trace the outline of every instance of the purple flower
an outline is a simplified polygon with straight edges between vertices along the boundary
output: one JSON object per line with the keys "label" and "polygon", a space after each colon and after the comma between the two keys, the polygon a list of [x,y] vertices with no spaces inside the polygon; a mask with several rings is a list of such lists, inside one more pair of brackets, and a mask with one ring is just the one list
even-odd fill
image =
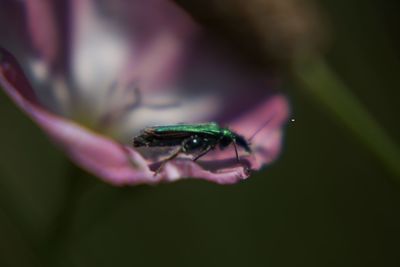
{"label": "purple flower", "polygon": [[[1,0],[0,17],[0,85],[22,110],[26,112],[75,163],[106,181],[118,185],[147,183],[152,184],[164,181],[172,181],[187,177],[199,178],[223,184],[234,183],[249,176],[248,170],[256,170],[274,160],[279,153],[282,135],[282,127],[288,117],[288,106],[286,98],[273,89],[278,85],[275,79],[238,59],[237,51],[230,51],[214,40],[181,9],[172,2],[167,0],[127,1],[117,0],[27,1]],[[233,146],[222,151],[215,149],[196,163],[187,157],[179,157],[167,163],[158,175],[154,175],[153,162],[161,159],[162,151],[148,149],[139,152],[131,147],[132,138],[147,126],[166,124],[206,122],[215,121],[248,138],[265,122],[270,121],[251,141],[252,154],[240,150],[241,162],[237,164]]]}

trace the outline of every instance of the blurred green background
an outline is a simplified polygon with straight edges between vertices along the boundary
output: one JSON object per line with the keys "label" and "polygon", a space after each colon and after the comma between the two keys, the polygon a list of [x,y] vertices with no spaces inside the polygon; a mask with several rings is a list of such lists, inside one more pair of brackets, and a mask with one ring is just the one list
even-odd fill
{"label": "blurred green background", "polygon": [[[288,124],[283,151],[278,161],[244,182],[231,186],[222,186],[202,181],[186,180],[171,184],[117,188],[108,185],[73,166],[59,150],[52,145],[46,137],[9,99],[4,93],[0,93],[1,140],[0,169],[0,266],[147,266],[400,266],[400,185],[393,182],[393,177],[369,151],[329,114],[293,82],[287,80],[284,86],[292,105],[292,116],[297,121]],[[346,1],[320,0],[320,4],[328,17],[331,33],[331,41],[327,58],[329,63],[383,127],[396,140],[400,140],[399,113],[400,66],[398,30],[398,1]]]}

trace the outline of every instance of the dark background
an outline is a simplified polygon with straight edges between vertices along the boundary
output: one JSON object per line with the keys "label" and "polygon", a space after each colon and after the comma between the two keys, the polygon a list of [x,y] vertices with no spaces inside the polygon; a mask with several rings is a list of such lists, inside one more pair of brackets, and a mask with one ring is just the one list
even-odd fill
{"label": "dark background", "polygon": [[[222,186],[202,181],[188,180],[163,185],[114,188],[76,168],[10,100],[4,93],[0,93],[1,142],[0,165],[0,266],[55,266],[57,262],[64,266],[342,266],[400,266],[400,185],[393,182],[394,178],[368,150],[341,125],[293,82],[287,80],[284,86],[292,105],[292,115],[297,121],[288,124],[283,152],[278,161],[244,182],[231,186]],[[398,30],[399,24],[397,19],[399,12],[397,1],[349,1],[321,0],[320,4],[328,18],[331,32],[330,45],[327,56],[330,65],[395,140],[400,140],[399,113],[400,66]]]}

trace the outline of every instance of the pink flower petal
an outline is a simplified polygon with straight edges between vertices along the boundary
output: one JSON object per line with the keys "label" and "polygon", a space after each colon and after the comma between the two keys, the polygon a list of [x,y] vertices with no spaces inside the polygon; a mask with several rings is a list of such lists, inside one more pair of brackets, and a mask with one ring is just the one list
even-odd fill
{"label": "pink flower petal", "polygon": [[95,133],[78,125],[75,123],[50,113],[38,104],[32,96],[33,92],[27,84],[20,81],[26,81],[23,74],[15,64],[15,60],[5,51],[1,49],[0,74],[0,83],[6,92],[22,110],[26,112],[58,145],[60,145],[73,160],[82,167],[107,181],[117,185],[124,184],[152,183],[156,181],[147,166],[147,164],[139,154],[128,147],[122,145],[104,136]]}
{"label": "pink flower petal", "polygon": [[213,172],[204,169],[189,159],[180,159],[168,162],[160,174],[154,177],[154,172],[150,170],[146,162],[141,155],[128,146],[120,144],[106,137],[93,132],[71,121],[50,113],[40,106],[32,96],[33,92],[12,56],[5,51],[1,49],[0,74],[0,83],[7,94],[14,100],[16,104],[32,118],[51,138],[56,143],[67,153],[72,160],[85,169],[106,181],[115,185],[136,184],[145,183],[152,184],[164,181],[171,182],[186,177],[196,177],[222,184],[231,184],[249,177],[245,167],[231,167]]}
{"label": "pink flower petal", "polygon": [[33,45],[37,50],[44,60],[46,62],[51,66],[56,60],[58,56],[59,59],[60,39],[59,32],[57,32],[57,28],[60,28],[55,18],[56,14],[54,1],[50,0],[34,1],[36,0],[26,0],[27,25],[29,28]]}
{"label": "pink flower petal", "polygon": [[[173,181],[187,177],[204,179],[222,184],[231,184],[247,178],[252,170],[257,170],[277,157],[281,148],[282,128],[287,119],[289,110],[286,98],[274,90],[276,81],[264,73],[238,60],[232,51],[224,50],[192,21],[190,17],[170,1],[159,0],[137,1],[105,1],[101,3],[91,0],[77,0],[68,2],[73,13],[68,15],[72,22],[70,35],[71,44],[60,47],[66,37],[66,31],[60,33],[55,30],[60,24],[48,25],[55,15],[48,11],[56,8],[46,1],[37,6],[28,1],[26,6],[33,44],[45,60],[46,67],[51,69],[52,62],[67,61],[72,64],[68,70],[60,69],[57,77],[69,79],[63,88],[67,90],[81,90],[77,96],[82,95],[86,97],[77,100],[91,112],[89,102],[98,96],[106,97],[113,81],[129,83],[138,80],[147,100],[160,90],[182,100],[186,106],[179,106],[166,110],[148,110],[140,116],[141,122],[133,120],[119,121],[126,128],[121,128],[121,140],[131,139],[134,131],[138,131],[143,125],[152,126],[157,119],[163,117],[160,121],[181,122],[183,117],[189,123],[204,121],[216,121],[248,139],[266,122],[265,127],[251,140],[252,154],[240,150],[240,163],[236,159],[232,145],[224,150],[215,149],[195,163],[189,158],[179,157],[167,163],[158,175],[153,176],[160,163],[147,160],[131,147],[88,129],[72,121],[54,114],[38,101],[31,86],[35,79],[29,83],[15,59],[7,52],[0,49],[0,83],[10,96],[77,164],[106,181],[116,185],[147,183],[152,184],[164,181]],[[106,52],[111,48],[113,52],[127,48],[127,57]],[[100,105],[104,112],[113,111],[106,105]],[[94,44],[92,40],[104,40],[102,46]],[[100,98],[98,104],[112,102]],[[138,117],[133,109],[130,119]],[[50,73],[48,84],[55,81]],[[58,104],[45,102],[46,107]],[[101,57],[93,51],[101,51]],[[67,60],[59,58],[67,55]],[[91,57],[82,57],[82,53]]]}
{"label": "pink flower petal", "polygon": [[252,147],[255,160],[252,164],[251,168],[255,170],[260,169],[263,165],[268,164],[275,160],[279,154],[281,147],[283,128],[288,119],[289,113],[289,106],[286,98],[279,94],[271,97],[263,103],[251,110],[249,112],[230,123],[230,127],[249,139],[256,133],[256,134],[252,140],[250,140]]}

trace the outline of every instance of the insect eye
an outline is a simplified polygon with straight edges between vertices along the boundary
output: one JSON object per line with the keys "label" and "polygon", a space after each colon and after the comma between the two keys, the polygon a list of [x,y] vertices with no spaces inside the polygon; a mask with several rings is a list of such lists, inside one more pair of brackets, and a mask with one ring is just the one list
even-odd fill
{"label": "insect eye", "polygon": [[202,145],[202,140],[199,138],[196,137],[192,139],[190,143],[190,146],[194,148],[194,147],[198,147]]}
{"label": "insect eye", "polygon": [[203,145],[202,139],[197,137],[196,135],[196,137],[192,137],[185,145],[185,149],[189,151],[191,150],[195,150],[201,148]]}

